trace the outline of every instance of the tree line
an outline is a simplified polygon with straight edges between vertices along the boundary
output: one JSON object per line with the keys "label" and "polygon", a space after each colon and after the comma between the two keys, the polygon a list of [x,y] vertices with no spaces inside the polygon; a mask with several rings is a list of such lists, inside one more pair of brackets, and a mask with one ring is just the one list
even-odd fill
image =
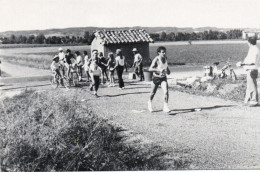
{"label": "tree line", "polygon": [[47,37],[43,35],[45,34],[40,34],[36,36],[34,35],[25,36],[23,35],[15,36],[13,33],[10,37],[6,37],[0,38],[1,39],[3,44],[91,44],[91,43],[94,38],[94,34],[95,33],[91,34],[87,31],[86,31],[83,36],[49,36]]}
{"label": "tree line", "polygon": [[179,41],[198,40],[215,40],[234,39],[241,39],[242,37],[242,30],[234,29],[235,30],[226,31],[228,32],[214,31],[210,30],[202,32],[194,32],[190,33],[184,32],[180,32],[174,33],[176,32],[171,32],[167,34],[166,32],[156,33],[154,33],[150,34],[151,38],[153,38],[154,41]]}
{"label": "tree line", "polygon": [[[35,35],[31,35],[27,36],[21,35],[18,36],[12,35],[10,37],[6,37],[0,38],[1,39],[3,44],[86,44],[90,45],[92,41],[94,38],[94,33],[90,34],[87,30],[83,36],[49,36],[47,37],[43,35],[45,34],[40,34],[36,36]],[[150,34],[151,38],[155,41],[178,41],[199,40],[214,40],[235,39],[241,39],[242,37],[242,30],[235,29],[226,32],[216,31],[208,30],[210,31],[198,32],[194,32],[190,33],[184,32],[171,32],[167,34],[166,32],[156,33],[152,33]]]}

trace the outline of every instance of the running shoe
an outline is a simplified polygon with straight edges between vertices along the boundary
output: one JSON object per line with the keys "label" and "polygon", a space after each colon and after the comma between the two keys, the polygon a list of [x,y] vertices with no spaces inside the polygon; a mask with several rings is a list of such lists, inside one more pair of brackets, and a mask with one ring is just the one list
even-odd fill
{"label": "running shoe", "polygon": [[152,102],[150,101],[148,101],[148,110],[151,112],[153,112],[152,106]]}
{"label": "running shoe", "polygon": [[169,113],[170,112],[170,108],[169,110],[168,105],[164,105],[163,110],[164,112]]}

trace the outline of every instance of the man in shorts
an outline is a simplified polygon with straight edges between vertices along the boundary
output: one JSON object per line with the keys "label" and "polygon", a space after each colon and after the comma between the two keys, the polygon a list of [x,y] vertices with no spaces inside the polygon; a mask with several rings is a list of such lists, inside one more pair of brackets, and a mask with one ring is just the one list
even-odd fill
{"label": "man in shorts", "polygon": [[168,88],[167,78],[166,74],[169,75],[170,73],[170,69],[169,71],[168,64],[166,54],[166,48],[162,46],[160,47],[158,47],[157,52],[158,56],[156,56],[153,60],[151,65],[149,69],[150,72],[154,72],[153,73],[152,90],[150,96],[150,98],[148,102],[148,109],[151,113],[153,111],[152,106],[152,101],[157,90],[160,84],[164,94],[164,102],[163,111],[168,113],[170,111],[168,107],[168,101],[169,97]]}

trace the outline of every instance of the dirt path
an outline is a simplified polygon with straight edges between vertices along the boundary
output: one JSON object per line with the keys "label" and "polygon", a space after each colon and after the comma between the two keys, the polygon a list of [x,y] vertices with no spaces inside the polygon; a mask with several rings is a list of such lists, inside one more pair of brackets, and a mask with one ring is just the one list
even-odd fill
{"label": "dirt path", "polygon": [[[260,115],[259,117],[260,107],[256,107],[252,108],[243,106],[240,102],[227,101],[212,97],[204,97],[191,95],[173,91],[170,91],[170,99],[169,106],[172,110],[169,114],[162,112],[162,91],[158,89],[158,92],[153,103],[155,112],[151,113],[147,111],[147,101],[149,96],[150,86],[142,84],[133,83],[127,85],[125,90],[119,90],[116,88],[101,88],[99,91],[100,98],[94,98],[87,89],[81,90],[82,94],[88,93],[86,98],[93,108],[93,111],[117,125],[119,125],[134,133],[141,138],[140,142],[150,142],[168,149],[174,157],[181,157],[190,160],[191,163],[189,169],[253,169],[260,168]],[[184,109],[202,108],[202,111],[192,112]]]}

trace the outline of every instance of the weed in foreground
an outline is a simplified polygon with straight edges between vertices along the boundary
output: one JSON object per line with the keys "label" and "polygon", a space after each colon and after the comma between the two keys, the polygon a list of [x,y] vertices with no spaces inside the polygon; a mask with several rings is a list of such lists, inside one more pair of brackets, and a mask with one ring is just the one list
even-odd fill
{"label": "weed in foreground", "polygon": [[152,148],[145,151],[135,149],[123,142],[118,129],[108,124],[103,120],[98,118],[87,109],[83,109],[77,100],[77,96],[68,96],[62,92],[58,93],[54,91],[39,93],[31,91],[26,92],[13,98],[6,98],[0,105],[1,119],[0,142],[0,161],[2,170],[11,171],[49,171],[53,170],[64,171],[111,170],[158,170],[167,169],[162,157],[167,153],[161,151],[160,148]]}

